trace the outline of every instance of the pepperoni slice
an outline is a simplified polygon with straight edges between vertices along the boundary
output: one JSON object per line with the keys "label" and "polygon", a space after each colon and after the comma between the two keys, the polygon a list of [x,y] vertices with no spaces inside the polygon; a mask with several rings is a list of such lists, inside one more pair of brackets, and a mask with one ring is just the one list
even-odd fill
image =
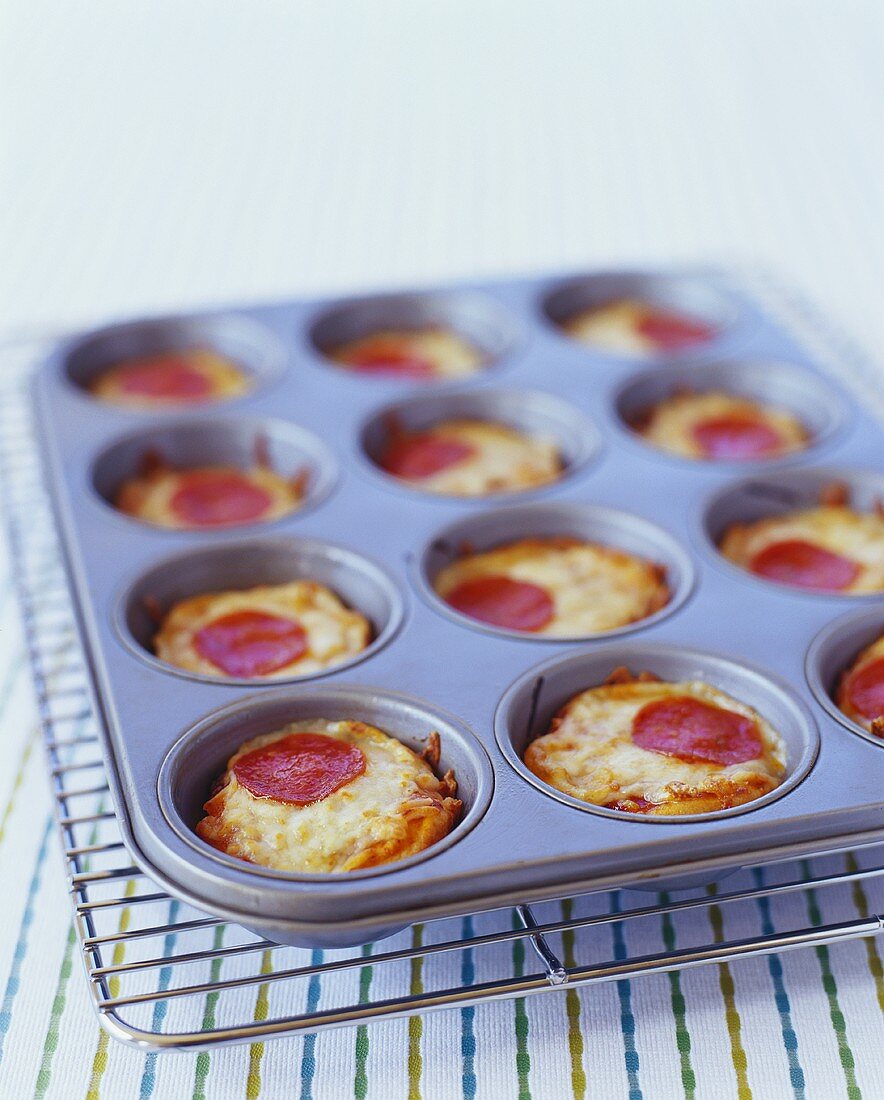
{"label": "pepperoni slice", "polygon": [[661,351],[675,351],[711,340],[715,335],[715,329],[707,323],[677,314],[658,310],[649,310],[636,322],[636,329],[639,334],[649,340]]}
{"label": "pepperoni slice", "polygon": [[855,581],[860,572],[860,565],[851,559],[800,539],[793,539],[768,544],[750,562],[750,570],[759,575],[784,584],[805,588],[827,591],[843,590]]}
{"label": "pepperoni slice", "polygon": [[148,357],[132,361],[121,366],[118,373],[120,388],[125,393],[158,401],[199,402],[211,397],[213,388],[211,379],[184,355],[174,353]]}
{"label": "pepperoni slice", "polygon": [[380,458],[382,468],[397,477],[409,480],[422,480],[472,457],[477,449],[469,443],[428,432],[415,434],[398,436],[392,440]]}
{"label": "pepperoni slice", "polygon": [[200,655],[228,675],[240,678],[252,678],[264,676],[288,665],[305,654],[308,648],[306,632],[297,621],[259,612],[244,610],[231,613],[209,622],[194,635],[194,647]]}
{"label": "pepperoni slice", "polygon": [[693,426],[692,433],[694,439],[706,457],[717,459],[747,459],[766,456],[778,451],[782,444],[781,436],[773,427],[760,420],[744,415],[733,414],[710,418],[699,422]]}
{"label": "pepperoni slice", "polygon": [[357,746],[320,733],[305,732],[288,735],[242,756],[234,765],[232,770],[238,782],[255,796],[300,806],[319,802],[365,772],[366,758]]}
{"label": "pepperoni slice", "polygon": [[177,517],[190,526],[211,527],[248,523],[262,517],[272,503],[272,497],[267,491],[253,483],[246,474],[232,469],[219,468],[188,471],[179,476],[178,485],[170,500],[170,507]]}
{"label": "pepperoni slice", "polygon": [[644,749],[691,762],[699,761],[723,765],[737,764],[758,758],[762,754],[763,745],[756,722],[737,713],[704,702],[688,696],[660,699],[646,704],[634,717],[632,727],[632,741]]}
{"label": "pepperoni slice", "polygon": [[446,597],[446,602],[455,609],[475,619],[500,627],[523,631],[538,631],[554,617],[554,601],[545,589],[535,584],[515,580],[503,575],[490,575],[467,580],[456,586]]}
{"label": "pepperoni slice", "polygon": [[855,710],[866,719],[873,720],[884,715],[884,657],[880,657],[850,674],[847,685],[847,698]]}
{"label": "pepperoni slice", "polygon": [[396,340],[392,338],[380,338],[364,342],[357,348],[345,353],[342,357],[343,362],[361,372],[424,379],[433,377],[436,372],[435,364],[429,359],[418,354],[407,340]]}

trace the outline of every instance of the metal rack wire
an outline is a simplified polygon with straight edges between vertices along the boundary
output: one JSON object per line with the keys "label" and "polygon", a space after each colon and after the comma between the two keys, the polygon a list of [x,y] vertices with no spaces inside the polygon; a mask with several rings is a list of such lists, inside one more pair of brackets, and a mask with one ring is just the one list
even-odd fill
{"label": "metal rack wire", "polygon": [[[103,767],[99,732],[90,705],[88,681],[49,506],[40,481],[22,370],[4,388],[0,410],[0,461],[13,563],[48,761],[52,793],[81,952],[94,1004],[104,1026],[114,1037],[150,1049],[180,1049],[248,1041],[557,990],[872,935],[881,932],[884,891],[881,843],[851,853],[737,873],[726,892],[709,887],[679,895],[603,893],[417,925],[379,944],[328,952],[281,947],[203,914],[159,891],[131,861],[116,824]],[[761,935],[726,937],[722,914],[752,905],[764,914]]]}

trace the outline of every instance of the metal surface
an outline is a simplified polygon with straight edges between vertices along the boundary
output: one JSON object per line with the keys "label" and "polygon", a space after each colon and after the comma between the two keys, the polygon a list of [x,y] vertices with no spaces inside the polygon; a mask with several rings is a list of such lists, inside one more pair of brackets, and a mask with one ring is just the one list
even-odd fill
{"label": "metal surface", "polygon": [[[114,1037],[144,1048],[169,1050],[250,1041],[563,988],[877,934],[882,918],[856,908],[854,886],[884,876],[881,847],[871,846],[854,857],[818,860],[801,868],[768,866],[764,874],[733,876],[729,890],[670,900],[632,895],[630,906],[620,913],[606,894],[476,916],[471,935],[460,921],[434,921],[376,947],[321,953],[277,946],[183,905],[160,891],[131,863],[109,802],[96,719],[90,706],[86,668],[47,501],[42,491],[23,389],[5,386],[0,407],[0,459],[7,520],[29,656],[34,673],[61,844],[75,915],[75,926],[93,999],[103,1025]],[[737,907],[805,893],[810,887],[825,898],[829,921],[721,943],[690,943],[690,921],[711,905]],[[625,961],[611,957],[610,931],[636,928],[635,942],[654,944],[641,931],[663,916],[673,921],[680,947],[663,952],[641,950]],[[308,991],[320,979],[351,974],[348,997],[310,1007]],[[520,940],[532,946],[537,965],[514,974],[511,947]],[[452,961],[464,984],[434,981],[434,961]],[[269,1006],[262,1020],[254,1008],[259,1002]],[[481,982],[468,982],[467,974],[482,975]],[[365,981],[367,963],[375,976]],[[561,961],[571,952],[573,965]]]}
{"label": "metal surface", "polygon": [[[754,463],[748,486],[763,486],[760,505],[754,491],[735,490],[732,465],[671,463],[625,437],[616,410],[617,396],[637,373],[636,364],[588,349],[553,329],[541,311],[551,281],[524,280],[475,286],[462,292],[474,313],[484,301],[486,319],[512,318],[493,376],[478,374],[457,388],[368,378],[330,367],[310,339],[318,318],[334,316],[337,303],[290,303],[241,310],[251,334],[260,326],[289,368],[236,402],[236,412],[217,407],[183,418],[117,410],[75,391],[70,380],[71,344],[62,344],[36,378],[43,451],[94,681],[109,779],[124,838],[137,863],[172,894],[288,943],[350,944],[420,920],[540,900],[571,892],[721,874],[746,862],[782,858],[797,850],[829,850],[867,833],[884,837],[884,756],[820,708],[804,677],[804,655],[812,639],[849,597],[817,597],[755,579],[725,563],[704,532],[753,509],[783,508],[834,475],[856,482],[862,507],[884,486],[884,474],[854,475],[855,469],[881,467],[880,427],[856,401],[848,421],[787,468]],[[322,717],[337,690],[358,688],[365,707],[398,691],[419,700],[418,709],[386,709],[387,731],[411,741],[429,734],[433,714],[442,709],[490,755],[494,793],[477,826],[422,858],[359,876],[265,875],[238,861],[220,862],[216,851],[179,826],[165,784],[172,747],[228,712],[238,716],[243,741],[266,686],[180,676],[141,654],[120,629],[119,601],[177,551],[190,553],[190,588],[204,591],[198,562],[237,546],[241,532],[176,532],[138,523],[107,506],[112,475],[123,476],[138,450],[182,444],[189,462],[248,455],[264,422],[273,441],[312,439],[331,453],[313,464],[330,475],[324,499],[273,524],[268,534],[285,537],[300,556],[321,539],[374,557],[387,571],[406,612],[399,632],[357,665],[282,690],[304,716]],[[508,761],[507,741],[494,740],[494,716],[509,684],[536,679],[532,670],[549,655],[570,659],[570,644],[472,629],[414,592],[421,554],[460,521],[484,524],[501,497],[469,501],[426,494],[396,483],[371,462],[392,414],[407,428],[424,426],[440,417],[470,415],[502,420],[559,439],[569,476],[541,490],[507,499],[542,498],[553,509],[596,507],[600,538],[655,543],[677,574],[696,573],[689,599],[637,625],[631,635],[641,643],[722,656],[693,666],[738,695],[745,689],[787,737],[789,779],[777,796],[694,821],[646,820],[613,811],[591,813],[541,789]],[[738,282],[715,274],[673,275],[634,275],[631,291],[706,314],[713,309],[721,331],[706,353],[709,362],[732,359],[736,347],[748,363],[789,362],[816,394],[841,391],[812,353]],[[587,645],[568,682],[575,693],[622,663],[619,639],[601,636]],[[72,345],[77,363],[88,348],[96,361],[141,330],[158,340],[162,320],[82,338]],[[194,322],[170,321],[171,336],[226,330],[226,319],[212,315]],[[207,793],[223,762],[217,753],[204,753],[191,782]],[[809,715],[796,724],[777,701],[788,696]],[[464,762],[467,789],[477,774]]]}

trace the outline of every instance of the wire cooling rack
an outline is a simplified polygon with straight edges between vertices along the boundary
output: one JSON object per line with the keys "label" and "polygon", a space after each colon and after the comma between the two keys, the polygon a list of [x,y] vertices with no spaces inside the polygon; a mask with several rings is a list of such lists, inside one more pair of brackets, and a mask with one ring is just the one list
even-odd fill
{"label": "wire cooling rack", "polygon": [[[873,935],[881,932],[884,904],[884,845],[873,836],[859,849],[741,871],[716,886],[671,895],[633,892],[601,893],[419,924],[383,942],[345,950],[312,951],[280,946],[204,914],[162,892],[131,862],[115,820],[102,760],[100,734],[90,704],[87,667],[78,637],[50,507],[41,483],[27,396],[27,370],[41,348],[21,343],[2,352],[7,366],[0,395],[0,460],[11,552],[48,762],[52,794],[73,907],[75,927],[94,1004],[104,1027],[116,1038],[149,1049],[180,1049],[249,1041],[558,990],[560,996],[579,986]],[[858,377],[863,361],[853,352],[840,354],[838,363]],[[833,335],[815,327],[811,335],[831,351]],[[761,928],[760,935],[740,934],[747,928]],[[803,322],[792,308],[792,326]]]}

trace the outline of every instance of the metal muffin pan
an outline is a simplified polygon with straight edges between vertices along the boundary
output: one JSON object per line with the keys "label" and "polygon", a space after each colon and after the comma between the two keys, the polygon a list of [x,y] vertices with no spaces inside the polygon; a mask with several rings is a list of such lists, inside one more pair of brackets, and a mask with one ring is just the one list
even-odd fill
{"label": "metal muffin pan", "polygon": [[[230,405],[155,415],[103,405],[69,383],[70,355],[91,344],[89,337],[58,347],[34,383],[44,456],[102,722],[109,776],[122,829],[135,860],[171,893],[279,941],[331,945],[364,941],[423,917],[461,913],[583,890],[712,877],[740,865],[884,837],[884,754],[826,708],[809,685],[804,666],[811,642],[839,613],[869,606],[839,595],[818,597],[757,580],[722,562],[709,537],[721,524],[796,505],[824,481],[856,471],[863,506],[884,486],[879,424],[823,376],[813,357],[737,282],[720,273],[632,274],[636,293],[695,295],[719,309],[720,337],[689,357],[699,365],[720,363],[787,364],[837,396],[849,413],[787,468],[765,461],[739,471],[713,463],[674,463],[626,436],[615,399],[646,366],[565,340],[550,322],[551,296],[574,280],[518,280],[429,293],[433,301],[464,295],[519,338],[504,342],[495,364],[506,373],[506,391],[498,390],[496,372],[480,372],[459,386],[371,378],[326,366],[314,344],[317,323],[335,316],[339,302],[289,303],[194,318],[199,332],[219,331],[228,320],[263,332],[289,369]],[[300,716],[333,711],[380,724],[412,745],[439,728],[444,757],[457,771],[468,812],[453,835],[418,858],[356,875],[280,876],[222,856],[191,832],[199,805],[232,749],[258,731]],[[789,779],[778,793],[730,814],[710,814],[691,821],[653,821],[574,805],[525,776],[518,756],[530,716],[525,692],[543,661],[551,661],[531,731],[567,695],[599,681],[626,657],[636,671],[650,664],[664,676],[689,667],[763,711],[789,743]],[[630,641],[608,635],[574,644],[475,628],[441,606],[429,587],[460,531],[478,545],[565,529],[637,550],[667,566],[675,597],[667,609],[630,629]],[[96,462],[125,436],[134,444],[199,423],[205,456],[227,457],[232,424],[243,423],[245,440],[270,421],[292,423],[299,439],[321,440],[339,474],[317,502],[267,527],[194,533],[154,528],[119,516],[96,491]],[[374,622],[378,641],[357,663],[293,684],[243,684],[180,675],[152,658],[140,597],[151,594],[162,603],[222,584],[242,587],[315,569]],[[569,465],[566,476],[540,491],[470,501],[406,490],[371,462],[391,409],[411,428],[451,415],[485,416],[558,436]],[[165,321],[125,329],[162,334]],[[862,645],[844,642],[844,665]],[[761,503],[745,482],[764,484]],[[168,337],[185,332],[176,318]],[[661,376],[677,363],[660,362]]]}

